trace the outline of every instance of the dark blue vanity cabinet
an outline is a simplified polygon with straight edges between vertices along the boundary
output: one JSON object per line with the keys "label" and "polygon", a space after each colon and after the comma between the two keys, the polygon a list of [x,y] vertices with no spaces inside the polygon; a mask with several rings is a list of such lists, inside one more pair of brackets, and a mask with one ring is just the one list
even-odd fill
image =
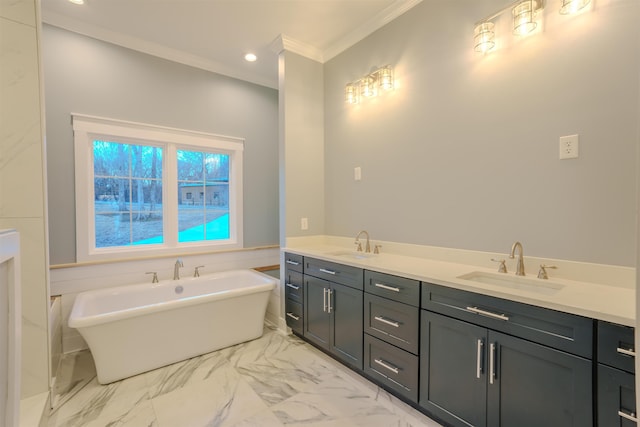
{"label": "dark blue vanity cabinet", "polygon": [[480,427],[593,427],[592,357],[593,339],[593,320],[582,317],[474,293],[423,283],[422,290],[420,373],[420,406],[452,426],[461,427],[475,426]]}
{"label": "dark blue vanity cabinet", "polygon": [[598,427],[635,427],[638,420],[635,393],[635,351],[634,328],[602,321],[598,321],[597,332],[598,345],[597,360],[597,377]]}
{"label": "dark blue vanity cabinet", "polygon": [[287,253],[285,257],[285,311],[287,323],[295,333],[398,397],[449,427],[636,427],[634,329],[541,307],[313,258]]}

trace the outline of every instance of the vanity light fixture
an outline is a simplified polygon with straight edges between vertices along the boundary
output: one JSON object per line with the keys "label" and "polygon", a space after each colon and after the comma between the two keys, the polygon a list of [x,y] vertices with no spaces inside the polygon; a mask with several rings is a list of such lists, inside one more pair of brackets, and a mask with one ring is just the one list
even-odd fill
{"label": "vanity light fixture", "polygon": [[589,5],[591,0],[562,0],[562,5],[560,9],[560,14],[568,15],[569,14],[573,14],[577,13],[588,5]]}
{"label": "vanity light fixture", "polygon": [[384,66],[356,81],[348,83],[345,87],[345,102],[352,104],[357,104],[362,101],[363,98],[371,98],[377,96],[382,92],[392,90],[394,87],[394,80],[393,69],[389,66]]}
{"label": "vanity light fixture", "polygon": [[70,0],[68,1],[74,4],[81,5],[85,4],[85,1],[83,0]]}
{"label": "vanity light fixture", "polygon": [[[495,24],[493,21],[508,11],[511,11],[513,22],[513,33],[517,35],[524,36],[530,33],[536,29],[541,19],[538,15],[544,9],[546,0],[518,0],[511,4],[476,23],[474,29],[474,51],[484,54],[492,50],[496,46],[495,37]],[[591,4],[591,0],[560,0],[561,2],[559,13],[564,15],[577,14]]]}

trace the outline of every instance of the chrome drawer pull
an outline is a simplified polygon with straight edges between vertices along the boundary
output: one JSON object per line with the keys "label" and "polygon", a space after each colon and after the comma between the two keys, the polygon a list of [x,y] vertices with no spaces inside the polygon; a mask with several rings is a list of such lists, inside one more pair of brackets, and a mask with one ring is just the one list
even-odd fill
{"label": "chrome drawer pull", "polygon": [[297,321],[300,320],[300,317],[293,314],[294,313],[287,312],[286,315],[291,318]]}
{"label": "chrome drawer pull", "polygon": [[476,375],[478,379],[481,377],[482,369],[482,360],[483,346],[484,344],[482,339],[478,339],[477,342],[477,358]]}
{"label": "chrome drawer pull", "polygon": [[621,410],[619,410],[618,413],[619,416],[626,419],[636,423],[638,422],[638,418],[637,418],[635,413],[631,412],[627,413]]}
{"label": "chrome drawer pull", "polygon": [[332,299],[333,291],[330,289],[328,289],[327,292],[328,297],[327,299],[328,313],[331,313],[333,308],[332,305]]}
{"label": "chrome drawer pull", "polygon": [[320,268],[319,271],[327,274],[335,275],[336,273],[337,272],[329,270],[322,268]]}
{"label": "chrome drawer pull", "polygon": [[288,264],[297,266],[300,265],[300,264],[301,263],[290,260],[286,260],[287,265]]}
{"label": "chrome drawer pull", "polygon": [[390,286],[378,283],[375,283],[374,286],[380,288],[391,291],[400,293],[399,292],[401,291],[400,288]]}
{"label": "chrome drawer pull", "polygon": [[378,321],[397,328],[401,326],[400,325],[399,322],[389,320],[381,316],[375,316],[374,319]]}
{"label": "chrome drawer pull", "polygon": [[327,312],[327,293],[328,289],[327,288],[323,288],[323,312]]}
{"label": "chrome drawer pull", "polygon": [[381,359],[374,359],[374,362],[383,367],[396,374],[400,373],[399,372],[399,368],[392,365],[385,361]]}
{"label": "chrome drawer pull", "polygon": [[495,319],[504,321],[508,321],[509,319],[508,315],[503,314],[499,314],[487,311],[480,309],[477,307],[467,306],[466,310],[476,314],[482,315],[488,317]]}
{"label": "chrome drawer pull", "polygon": [[286,283],[286,287],[287,287],[291,288],[295,290],[299,290],[300,288],[301,287],[288,283]]}
{"label": "chrome drawer pull", "polygon": [[627,356],[634,357],[636,356],[636,352],[632,349],[626,349],[618,347],[616,350],[619,353]]}

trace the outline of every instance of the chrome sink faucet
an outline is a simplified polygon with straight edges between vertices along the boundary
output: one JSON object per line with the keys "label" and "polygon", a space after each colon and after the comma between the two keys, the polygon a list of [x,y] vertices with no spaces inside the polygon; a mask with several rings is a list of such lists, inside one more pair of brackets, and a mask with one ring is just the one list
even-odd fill
{"label": "chrome sink faucet", "polygon": [[362,251],[362,246],[359,240],[360,236],[364,234],[366,238],[365,250],[366,254],[371,252],[370,241],[369,235],[367,231],[363,230],[357,234],[357,235],[355,239],[355,244],[357,244],[357,251]]}
{"label": "chrome sink faucet", "polygon": [[174,267],[174,273],[173,280],[179,280],[180,278],[179,269],[182,267],[184,267],[183,262],[181,259],[177,259],[175,264]]}
{"label": "chrome sink faucet", "polygon": [[519,253],[516,265],[516,270],[515,274],[519,276],[525,276],[525,270],[523,258],[523,249],[522,244],[518,241],[516,241],[511,248],[511,252],[509,258],[514,260],[515,254],[516,249],[519,249]]}

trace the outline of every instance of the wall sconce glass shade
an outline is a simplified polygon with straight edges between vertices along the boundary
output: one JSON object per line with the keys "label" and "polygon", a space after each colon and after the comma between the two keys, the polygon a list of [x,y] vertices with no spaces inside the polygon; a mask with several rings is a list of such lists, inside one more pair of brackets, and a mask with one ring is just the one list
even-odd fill
{"label": "wall sconce glass shade", "polygon": [[591,0],[562,0],[562,5],[560,9],[560,14],[573,14],[578,12],[589,4]]}
{"label": "wall sconce glass shade", "polygon": [[383,90],[389,90],[393,89],[394,85],[393,74],[393,70],[389,66],[385,66],[378,71],[378,81],[379,87]]}
{"label": "wall sconce glass shade", "polygon": [[476,52],[485,53],[491,50],[495,47],[495,29],[494,31],[495,26],[493,22],[484,22],[479,24],[475,27],[474,34],[474,48]]}
{"label": "wall sconce glass shade", "polygon": [[370,76],[366,76],[361,79],[360,82],[359,92],[362,96],[369,97],[375,96],[377,94],[376,85],[376,79]]}
{"label": "wall sconce glass shade", "polygon": [[536,29],[537,25],[535,18],[535,13],[539,7],[537,0],[525,0],[516,5],[512,10],[514,30],[514,34],[525,35]]}
{"label": "wall sconce glass shade", "polygon": [[346,85],[345,90],[345,101],[350,104],[357,104],[359,100],[358,97],[358,88],[356,84],[354,84],[350,83]]}

